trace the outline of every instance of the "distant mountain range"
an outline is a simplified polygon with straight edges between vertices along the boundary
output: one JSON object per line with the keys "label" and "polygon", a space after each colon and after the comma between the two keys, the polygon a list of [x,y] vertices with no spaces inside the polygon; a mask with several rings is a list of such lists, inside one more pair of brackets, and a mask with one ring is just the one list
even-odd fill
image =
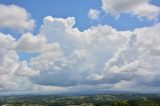
{"label": "distant mountain range", "polygon": [[20,91],[13,91],[15,92],[11,91],[6,91],[0,92],[0,96],[4,96],[15,95],[48,95],[63,96],[75,96],[86,95],[90,95],[105,94],[160,94],[156,92],[149,92],[145,93],[137,92],[130,91],[114,90],[78,90],[80,91],[75,91],[59,92],[31,92],[27,91],[29,92],[24,91],[26,92]]}

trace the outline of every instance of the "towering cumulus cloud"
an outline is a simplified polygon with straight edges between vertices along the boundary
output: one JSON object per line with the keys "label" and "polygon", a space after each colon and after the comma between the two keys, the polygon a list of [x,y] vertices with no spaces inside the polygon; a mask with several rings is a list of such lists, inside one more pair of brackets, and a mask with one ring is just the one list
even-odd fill
{"label": "towering cumulus cloud", "polygon": [[[15,38],[11,35],[0,33],[0,91],[36,91],[34,92],[43,91],[65,91],[86,89],[105,89],[143,91],[143,92],[148,91],[152,88],[152,90],[158,91],[160,87],[160,70],[159,66],[160,60],[160,34],[159,32],[160,24],[158,23],[150,27],[138,28],[132,31],[119,31],[112,27],[107,25],[102,25],[94,26],[81,32],[78,28],[74,27],[76,22],[74,17],[62,18],[55,18],[51,16],[48,16],[43,19],[43,24],[40,29],[38,34],[35,35],[29,32],[24,34],[18,39]],[[143,16],[149,16],[149,14],[141,14],[141,10],[135,10],[135,6],[145,5],[151,7],[147,0],[135,1],[130,2],[126,0],[128,7],[126,7],[121,4],[113,3],[109,0],[103,0],[103,9],[112,12],[116,14],[125,10],[133,11],[133,13]],[[25,15],[22,19],[19,17],[22,24],[15,25],[16,23],[14,18],[7,22],[15,22],[7,24],[5,22],[0,25],[4,27],[28,29],[28,25],[32,24],[32,19],[26,16],[27,12],[19,7],[14,5],[10,6],[5,6],[1,5],[0,8],[9,9],[11,8],[20,10]],[[27,60],[21,60],[19,53],[32,53],[36,55]],[[153,20],[154,15],[148,18]],[[153,7],[156,11],[159,7]],[[3,13],[3,17],[8,13]],[[121,7],[114,8],[117,5]],[[0,15],[0,17],[0,22],[2,19]],[[111,6],[105,6],[111,4]],[[25,24],[26,20],[28,24]]]}

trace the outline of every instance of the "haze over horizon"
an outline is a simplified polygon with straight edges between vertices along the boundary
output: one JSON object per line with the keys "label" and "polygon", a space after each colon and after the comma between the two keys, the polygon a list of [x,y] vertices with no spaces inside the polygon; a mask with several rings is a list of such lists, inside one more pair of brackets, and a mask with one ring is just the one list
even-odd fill
{"label": "haze over horizon", "polygon": [[124,91],[147,93],[153,92],[156,93],[160,93],[160,66],[159,68],[160,60],[160,1],[156,0],[76,0],[40,0],[0,0],[0,94],[14,94],[18,93],[22,94],[33,93],[46,93],[50,92],[55,93],[67,93],[85,91],[83,92],[91,91],[95,92],[104,91],[119,91],[126,92]]}

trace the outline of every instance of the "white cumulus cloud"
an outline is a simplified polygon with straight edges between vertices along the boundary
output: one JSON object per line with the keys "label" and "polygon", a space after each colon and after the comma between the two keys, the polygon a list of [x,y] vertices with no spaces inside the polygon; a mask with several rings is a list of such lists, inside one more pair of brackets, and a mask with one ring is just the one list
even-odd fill
{"label": "white cumulus cloud", "polygon": [[160,14],[160,7],[157,6],[150,3],[150,0],[102,0],[102,7],[105,12],[113,15],[119,15],[123,13],[128,13],[136,16],[140,18],[144,18],[144,17],[150,20],[155,20]]}
{"label": "white cumulus cloud", "polygon": [[31,18],[30,14],[23,8],[16,5],[6,5],[0,4],[0,14],[1,12],[0,19],[0,27],[3,28],[8,28],[15,29],[22,32],[25,31],[29,31],[33,30],[35,21]]}

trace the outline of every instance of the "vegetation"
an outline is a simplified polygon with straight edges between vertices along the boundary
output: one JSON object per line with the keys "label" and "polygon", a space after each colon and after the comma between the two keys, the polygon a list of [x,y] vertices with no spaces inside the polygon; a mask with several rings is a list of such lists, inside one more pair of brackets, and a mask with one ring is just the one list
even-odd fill
{"label": "vegetation", "polygon": [[0,99],[0,106],[160,106],[160,95],[153,95],[137,94],[121,94],[117,95],[99,95],[81,96],[50,96],[52,95],[46,96],[30,96],[32,95],[24,96],[1,96]]}

